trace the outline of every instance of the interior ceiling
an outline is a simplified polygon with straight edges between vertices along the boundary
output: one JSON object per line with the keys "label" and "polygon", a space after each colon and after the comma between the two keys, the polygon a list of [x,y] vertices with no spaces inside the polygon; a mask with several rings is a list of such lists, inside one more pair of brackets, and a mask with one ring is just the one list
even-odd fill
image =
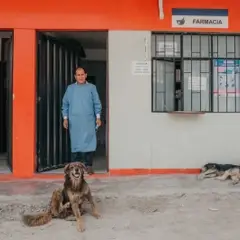
{"label": "interior ceiling", "polygon": [[77,32],[52,32],[47,34],[54,36],[55,37],[60,37],[66,39],[73,39],[80,42],[80,43],[84,49],[106,49],[108,35],[106,31],[105,32],[103,31],[81,31]]}
{"label": "interior ceiling", "polygon": [[0,38],[10,38],[12,36],[12,32],[2,31],[0,33]]}

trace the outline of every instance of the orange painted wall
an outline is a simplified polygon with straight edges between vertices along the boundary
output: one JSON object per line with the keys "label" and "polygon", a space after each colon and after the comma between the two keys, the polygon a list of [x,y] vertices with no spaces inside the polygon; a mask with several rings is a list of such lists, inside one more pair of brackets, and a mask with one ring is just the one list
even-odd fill
{"label": "orange painted wall", "polygon": [[[84,1],[78,0],[59,1],[53,0],[43,0],[39,1],[27,0],[9,0],[1,3],[0,12],[0,29],[14,29],[13,93],[15,97],[13,103],[13,173],[14,177],[26,178],[34,176],[34,169],[36,148],[35,139],[35,111],[36,103],[35,94],[36,90],[35,86],[36,34],[35,30],[87,30],[98,29],[123,30],[144,30],[167,31],[174,31],[171,27],[171,8],[227,8],[229,11],[229,29],[216,29],[216,32],[240,32],[240,21],[239,14],[240,0],[203,0],[199,1],[189,0],[164,0],[164,10],[165,16],[164,20],[160,20],[158,14],[158,0],[123,0],[119,1],[107,0],[88,0]],[[196,31],[209,31],[214,32],[214,29],[202,29]],[[191,29],[184,29],[184,31],[194,31]],[[175,29],[179,31],[183,31],[183,29]]]}
{"label": "orange painted wall", "polygon": [[[113,29],[127,29],[131,30],[135,29],[152,30],[171,30],[171,9],[180,7],[191,8],[225,8],[229,9],[229,31],[238,32],[240,29],[239,9],[240,5],[240,0],[203,0],[199,1],[189,0],[163,0],[164,4],[165,20],[159,20],[158,15],[158,0],[122,0],[118,1],[108,0],[89,0],[85,1],[77,0],[60,1],[54,0],[43,0],[39,1],[27,0],[17,1],[19,0],[11,0],[1,3],[0,14],[0,28],[9,28],[52,29]],[[200,30],[203,31],[212,31],[210,30]],[[227,31],[225,30],[217,30],[220,31]]]}

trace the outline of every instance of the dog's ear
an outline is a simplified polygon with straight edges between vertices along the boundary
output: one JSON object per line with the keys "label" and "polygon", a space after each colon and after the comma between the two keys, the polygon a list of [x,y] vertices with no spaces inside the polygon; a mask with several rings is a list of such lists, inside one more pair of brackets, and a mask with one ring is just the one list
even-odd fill
{"label": "dog's ear", "polygon": [[87,167],[85,166],[86,165],[80,162],[79,164],[82,169],[86,171],[87,171]]}
{"label": "dog's ear", "polygon": [[64,170],[64,174],[68,174],[69,170],[70,164],[66,164],[68,165],[65,165]]}

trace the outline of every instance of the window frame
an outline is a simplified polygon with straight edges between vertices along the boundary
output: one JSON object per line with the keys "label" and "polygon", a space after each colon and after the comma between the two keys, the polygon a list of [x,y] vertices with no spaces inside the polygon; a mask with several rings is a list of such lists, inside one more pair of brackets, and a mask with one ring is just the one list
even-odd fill
{"label": "window frame", "polygon": [[[208,113],[240,113],[240,108],[237,110],[236,101],[237,97],[235,92],[235,111],[228,111],[228,107],[226,107],[225,111],[219,111],[219,97],[217,103],[218,107],[218,111],[214,110],[214,68],[213,66],[214,60],[227,60],[225,61],[234,60],[239,60],[240,62],[240,34],[228,33],[218,33],[186,32],[165,32],[153,31],[151,34],[151,96],[151,112],[154,113]],[[193,111],[195,110],[187,111],[182,110],[178,111],[167,111],[166,107],[163,111],[153,109],[155,104],[156,107],[156,103],[154,97],[156,94],[156,90],[154,87],[154,81],[153,62],[157,60],[162,61],[171,61],[175,62],[176,60],[181,61],[181,70],[180,77],[183,91],[184,87],[184,61],[189,60],[192,62],[195,61],[209,61],[210,64],[209,69],[209,111],[203,111],[202,109],[199,111]],[[201,57],[201,40],[200,41],[200,56],[196,57],[192,56],[188,57],[184,57],[183,44],[184,46],[184,36],[190,36],[191,38],[194,36],[198,36],[201,38],[201,36],[207,36],[210,40],[210,46],[208,46],[209,53],[209,57]],[[175,36],[180,36],[180,56],[177,55],[174,48],[172,57],[166,56],[164,53],[164,56],[156,56],[157,40],[157,36],[163,36],[165,41],[165,36],[173,36],[173,43]],[[226,51],[226,57],[219,56],[219,51],[214,52],[214,37],[225,37]],[[234,37],[234,57],[227,57],[230,52],[227,52],[227,37]],[[184,107],[184,92],[181,100]],[[153,47],[153,39],[155,36],[155,50]],[[239,40],[238,46],[235,43],[236,39]],[[229,95],[226,98],[226,102],[228,102]],[[235,55],[238,49],[238,57]],[[200,94],[200,102],[201,100],[201,92]],[[191,55],[193,54],[191,50]],[[157,71],[155,74],[157,75]],[[176,75],[176,73],[173,74]]]}

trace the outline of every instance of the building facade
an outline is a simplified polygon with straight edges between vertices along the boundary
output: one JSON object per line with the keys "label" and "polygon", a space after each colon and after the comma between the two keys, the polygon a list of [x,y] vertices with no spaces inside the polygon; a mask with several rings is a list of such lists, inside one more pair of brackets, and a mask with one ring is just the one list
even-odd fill
{"label": "building facade", "polygon": [[[123,0],[115,5],[109,0],[89,0],[84,3],[74,0],[69,0],[67,5],[52,0],[39,3],[27,0],[19,2],[12,0],[2,4],[0,11],[0,30],[13,30],[12,105],[11,157],[12,173],[8,177],[29,178],[37,176],[36,169],[36,63],[37,56],[36,45],[36,31],[57,31],[108,30],[108,36],[108,115],[108,165],[110,174],[189,173],[196,173],[205,162],[238,163],[240,152],[237,139],[240,134],[239,120],[240,116],[239,79],[240,43],[238,9],[239,2],[235,0],[224,1],[218,0],[196,2],[188,0],[163,0],[163,14],[160,18],[160,8],[157,0]],[[177,99],[178,91],[182,94],[181,101]],[[0,176],[6,179],[6,173]]]}

